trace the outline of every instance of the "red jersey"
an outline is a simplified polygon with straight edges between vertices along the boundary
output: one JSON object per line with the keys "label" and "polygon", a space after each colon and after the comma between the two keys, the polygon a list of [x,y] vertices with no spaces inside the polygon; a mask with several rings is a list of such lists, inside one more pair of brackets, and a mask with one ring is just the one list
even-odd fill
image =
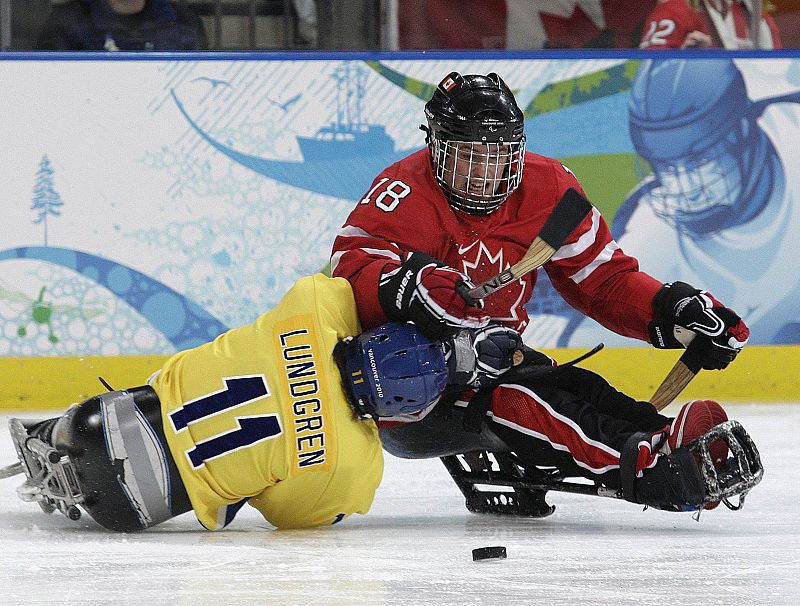
{"label": "red jersey", "polygon": [[[360,319],[365,329],[388,321],[378,301],[378,282],[381,274],[400,265],[408,252],[420,251],[468,275],[477,284],[500,273],[521,259],[568,187],[583,191],[574,175],[558,161],[526,152],[522,183],[500,208],[486,216],[473,215],[453,209],[434,177],[427,147],[385,169],[350,215],[335,239],[331,263],[332,275],[346,278],[353,287]],[[638,261],[624,254],[612,238],[606,223],[594,208],[549,262],[544,265],[553,285],[570,305],[621,335],[647,340],[647,324],[653,319],[652,298],[662,284],[638,269]],[[524,304],[530,299],[536,280],[534,271],[485,299],[486,311],[495,321],[523,331],[529,320]]]}
{"label": "red jersey", "polygon": [[[694,10],[686,0],[665,0],[657,5],[645,20],[641,48],[652,49],[680,49],[689,33],[696,31],[703,33],[711,37],[711,46],[732,49],[743,49],[752,48],[749,7],[740,0],[723,0],[721,12],[709,5],[707,10]],[[782,48],[775,20],[768,15],[763,15],[759,43],[761,48]]]}

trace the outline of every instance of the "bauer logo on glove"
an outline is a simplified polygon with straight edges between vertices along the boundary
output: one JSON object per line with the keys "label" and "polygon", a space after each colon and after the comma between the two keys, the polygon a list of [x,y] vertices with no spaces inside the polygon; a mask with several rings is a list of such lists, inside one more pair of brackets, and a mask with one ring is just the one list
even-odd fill
{"label": "bauer logo on glove", "polygon": [[378,290],[378,297],[383,311],[391,321],[413,321],[423,334],[433,339],[445,339],[452,336],[459,330],[465,328],[474,329],[484,327],[489,321],[489,317],[482,312],[482,304],[478,307],[469,304],[456,292],[457,285],[463,282],[474,286],[467,275],[437,261],[425,253],[415,252],[410,254],[401,266],[392,268],[382,274]]}
{"label": "bauer logo on glove", "polygon": [[688,284],[676,281],[670,284],[665,284],[656,294],[652,300],[656,318],[649,326],[651,344],[658,348],[671,349],[684,348],[687,344],[687,339],[679,337],[681,328],[688,329],[701,338],[693,347],[695,354],[697,367],[707,369],[723,369],[731,362],[746,343],[749,337],[749,329],[737,314],[714,298],[709,292],[696,289]]}

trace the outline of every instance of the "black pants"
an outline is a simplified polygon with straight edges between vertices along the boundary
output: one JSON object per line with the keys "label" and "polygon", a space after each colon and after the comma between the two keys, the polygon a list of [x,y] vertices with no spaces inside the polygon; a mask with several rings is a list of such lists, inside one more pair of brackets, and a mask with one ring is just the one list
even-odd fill
{"label": "black pants", "polygon": [[619,487],[619,456],[627,438],[638,431],[655,432],[669,424],[671,419],[660,414],[648,402],[639,402],[615,389],[600,375],[578,367],[563,367],[546,373],[497,387],[492,394],[490,409],[479,433],[467,431],[463,428],[464,409],[451,400],[440,402],[430,414],[420,421],[391,429],[381,429],[380,434],[385,449],[392,454],[405,458],[429,458],[478,450],[513,451],[521,461],[534,465],[558,467],[568,477],[582,476],[615,487]]}

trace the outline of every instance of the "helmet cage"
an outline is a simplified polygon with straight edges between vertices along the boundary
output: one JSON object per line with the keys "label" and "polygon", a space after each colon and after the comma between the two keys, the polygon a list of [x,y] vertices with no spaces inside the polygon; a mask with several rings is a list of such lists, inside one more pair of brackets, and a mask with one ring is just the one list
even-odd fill
{"label": "helmet cage", "polygon": [[[745,498],[749,491],[762,480],[764,471],[759,452],[752,439],[739,422],[729,419],[688,443],[685,447],[697,457],[705,487],[704,504],[721,500],[729,509],[738,510],[743,506]],[[730,452],[728,460],[720,470],[715,467],[710,450],[710,444],[717,440],[724,441]],[[738,503],[732,501],[732,497],[737,497]]]}
{"label": "helmet cage", "polygon": [[435,177],[453,207],[469,213],[482,215],[492,213],[520,186],[524,165],[525,136],[515,142],[492,142],[443,140],[431,133],[430,146]]}
{"label": "helmet cage", "polygon": [[426,132],[435,178],[453,207],[472,214],[484,215],[493,212],[514,192],[521,182],[525,150],[524,115],[517,104],[512,92],[497,73],[464,75],[452,71],[439,85],[425,107],[427,126],[420,127]]}
{"label": "helmet cage", "polygon": [[712,215],[719,216],[719,222],[723,222],[724,215],[732,211],[741,195],[744,177],[740,154],[747,141],[746,120],[738,130],[734,130],[721,140],[699,153],[668,161],[650,160],[659,185],[650,192],[653,211],[663,219],[674,226],[702,218],[710,219]]}

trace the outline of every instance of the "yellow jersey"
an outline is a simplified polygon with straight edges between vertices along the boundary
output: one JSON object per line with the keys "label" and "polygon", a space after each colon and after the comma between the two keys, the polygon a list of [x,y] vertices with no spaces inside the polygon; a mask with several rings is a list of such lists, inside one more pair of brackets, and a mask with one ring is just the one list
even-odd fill
{"label": "yellow jersey", "polygon": [[197,517],[205,527],[213,530],[225,527],[245,502],[257,508],[270,523],[279,528],[301,528],[335,523],[351,513],[367,513],[383,473],[382,451],[375,422],[356,418],[346,401],[332,353],[337,341],[360,332],[352,290],[347,280],[316,275],[300,279],[275,308],[259,317],[253,324],[226,332],[208,344],[173,355],[151,382],[161,401],[165,436]]}

